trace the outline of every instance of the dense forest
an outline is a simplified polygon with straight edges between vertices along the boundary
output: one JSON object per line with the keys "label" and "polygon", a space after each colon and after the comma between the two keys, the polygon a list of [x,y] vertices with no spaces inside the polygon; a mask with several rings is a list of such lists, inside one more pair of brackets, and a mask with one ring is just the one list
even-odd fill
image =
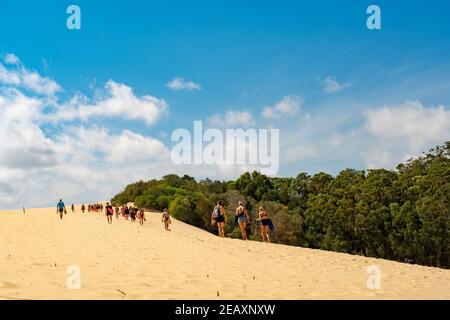
{"label": "dense forest", "polygon": [[[168,175],[159,180],[141,181],[128,185],[123,192],[113,197],[112,202],[115,206],[133,201],[139,207],[156,210],[167,208],[174,217],[185,222],[212,232],[217,232],[211,225],[210,215],[216,202],[222,200],[229,216],[233,214],[238,200],[243,200],[253,220],[250,239],[259,241],[261,239],[256,221],[256,209],[262,204],[272,219],[275,227],[272,237],[274,242],[291,245],[328,250],[445,268],[450,268],[450,144],[450,140],[442,146],[437,147],[422,155],[397,166],[396,170],[381,169],[362,171],[350,169],[343,170],[335,177],[326,173],[309,174],[303,172],[292,178],[271,178],[256,172],[244,174],[234,181],[213,181],[209,179],[198,181],[189,176]],[[239,228],[231,217],[225,227],[226,237],[241,238]]]}

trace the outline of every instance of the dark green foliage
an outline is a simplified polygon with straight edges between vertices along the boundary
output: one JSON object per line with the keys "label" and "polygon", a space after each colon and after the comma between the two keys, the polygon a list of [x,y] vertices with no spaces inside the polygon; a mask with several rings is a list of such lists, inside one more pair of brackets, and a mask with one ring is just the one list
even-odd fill
{"label": "dark green foliage", "polygon": [[252,218],[251,240],[261,240],[260,230],[256,222],[259,205],[264,206],[275,226],[275,231],[272,235],[273,242],[349,253],[448,268],[450,263],[450,141],[442,146],[434,148],[422,156],[399,165],[396,171],[382,169],[363,171],[348,169],[342,171],[335,177],[325,173],[319,173],[312,176],[302,172],[294,178],[271,178],[257,172],[245,173],[235,181],[222,182],[206,179],[199,182],[188,176],[167,175],[160,180],[142,181],[128,185],[123,192],[112,198],[112,204],[118,205],[134,201],[138,206],[150,209],[162,210],[167,207],[177,219],[212,232],[218,232],[211,225],[210,215],[218,200],[222,199],[229,219],[225,227],[226,236],[240,239],[240,231],[234,220],[234,211],[238,201],[243,201]]}

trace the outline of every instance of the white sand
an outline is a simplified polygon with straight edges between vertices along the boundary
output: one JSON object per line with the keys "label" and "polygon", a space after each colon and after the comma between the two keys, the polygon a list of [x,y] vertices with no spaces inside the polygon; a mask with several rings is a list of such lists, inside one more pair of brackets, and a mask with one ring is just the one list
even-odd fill
{"label": "white sand", "polygon": [[[172,232],[166,232],[161,223],[161,214],[147,213],[147,221],[144,227],[121,218],[108,225],[103,214],[88,213],[82,214],[78,206],[75,214],[69,212],[61,222],[57,217],[55,209],[31,209],[25,215],[20,211],[0,211],[0,299],[450,299],[450,271],[383,260],[288,246],[219,238],[211,234],[178,221],[173,221]],[[377,264],[381,271],[381,290],[371,290],[367,288],[367,266]],[[81,273],[81,290],[71,290],[67,288],[67,268],[72,265],[80,266]]]}

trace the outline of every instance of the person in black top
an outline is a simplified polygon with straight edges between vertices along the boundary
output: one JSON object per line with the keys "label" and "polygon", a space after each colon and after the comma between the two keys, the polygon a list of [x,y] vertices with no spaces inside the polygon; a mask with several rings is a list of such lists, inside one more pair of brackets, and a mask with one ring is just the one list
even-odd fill
{"label": "person in black top", "polygon": [[212,213],[211,218],[213,224],[217,225],[218,229],[218,233],[219,237],[224,237],[224,227],[226,222],[227,224],[227,216],[225,210],[223,206],[222,201],[218,201],[218,202]]}
{"label": "person in black top", "polygon": [[136,219],[137,211],[138,211],[137,208],[133,207],[130,210],[131,221],[132,219],[133,223]]}
{"label": "person in black top", "polygon": [[258,220],[261,224],[261,232],[262,240],[264,243],[267,239],[268,244],[269,243],[271,242],[270,237],[270,225],[271,221],[269,218],[267,213],[261,205],[259,208],[259,218]]}
{"label": "person in black top", "polygon": [[124,214],[125,220],[128,220],[130,212],[130,210],[128,206],[125,206],[124,210]]}
{"label": "person in black top", "polygon": [[112,206],[108,203],[107,203],[105,208],[108,224],[112,224],[112,218],[114,214],[114,210]]}

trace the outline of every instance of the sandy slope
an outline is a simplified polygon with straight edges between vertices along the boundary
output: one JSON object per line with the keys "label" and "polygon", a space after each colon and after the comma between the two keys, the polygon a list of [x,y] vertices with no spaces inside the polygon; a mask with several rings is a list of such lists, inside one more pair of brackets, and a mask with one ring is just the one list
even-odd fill
{"label": "sandy slope", "polygon": [[[107,225],[105,216],[98,214],[70,213],[60,222],[53,208],[28,210],[24,216],[20,211],[0,212],[0,299],[267,299],[418,299],[425,298],[450,299],[450,270],[425,267],[322,251],[277,245],[220,238],[175,220],[170,233],[163,230],[158,213],[147,213],[147,224],[143,227],[121,218],[112,225]],[[368,290],[367,285],[367,266],[377,264],[381,269],[381,290]],[[67,289],[67,267],[77,264],[81,270],[81,290],[71,290]]]}

